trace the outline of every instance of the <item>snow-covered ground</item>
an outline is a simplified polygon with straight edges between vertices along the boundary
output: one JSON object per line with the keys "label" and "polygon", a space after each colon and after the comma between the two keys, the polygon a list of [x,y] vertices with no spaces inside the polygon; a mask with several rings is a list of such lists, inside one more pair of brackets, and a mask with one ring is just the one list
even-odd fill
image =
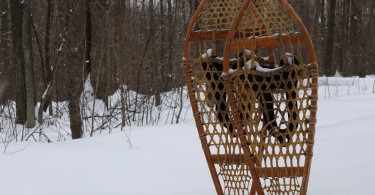
{"label": "snow-covered ground", "polygon": [[[126,195],[214,195],[215,191],[206,163],[191,113],[188,113],[182,124],[127,128],[125,133],[115,129],[113,133],[74,141],[66,141],[50,143],[23,142],[11,143],[8,147],[5,154],[0,153],[0,194],[12,195]],[[316,195],[371,195],[375,194],[375,101],[374,84],[375,76],[366,79],[320,78],[320,95],[316,138],[309,190],[309,194]],[[0,151],[4,151],[4,147],[0,145]]]}

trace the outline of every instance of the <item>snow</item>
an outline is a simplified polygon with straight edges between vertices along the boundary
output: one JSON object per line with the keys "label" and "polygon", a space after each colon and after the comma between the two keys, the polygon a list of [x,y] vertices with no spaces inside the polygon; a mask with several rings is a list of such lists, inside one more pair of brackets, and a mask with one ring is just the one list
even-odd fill
{"label": "snow", "polygon": [[[246,69],[251,70],[253,65],[253,63],[251,59],[248,61],[247,61],[246,65]],[[256,61],[254,63],[256,67],[257,70],[259,66],[260,68],[260,64]]]}
{"label": "snow", "polygon": [[[231,74],[237,71],[237,69],[235,69],[229,68],[229,69],[228,73]],[[223,75],[224,76],[225,76],[224,72]]]}
{"label": "snow", "polygon": [[42,99],[46,99],[45,98],[50,88],[50,83],[48,83],[46,89],[43,94],[42,97]]}
{"label": "snow", "polygon": [[207,49],[207,51],[206,52],[202,54],[202,57],[203,59],[208,58],[212,56],[212,49]]}
{"label": "snow", "polygon": [[246,49],[245,51],[247,59],[249,59],[251,56],[251,51]]}
{"label": "snow", "polygon": [[293,63],[293,55],[292,54],[287,52],[286,54],[289,66],[290,65],[294,64]]}
{"label": "snow", "polygon": [[375,94],[369,94],[367,95],[358,95],[335,98],[328,101],[321,100],[319,104],[319,119],[314,151],[315,156],[311,172],[310,194],[375,194],[375,186],[373,185],[375,180],[375,160],[373,146],[373,139],[375,135],[374,129],[375,109]]}
{"label": "snow", "polygon": [[[195,127],[192,123],[188,124],[141,128],[132,128],[131,140],[133,147],[129,146],[124,133],[119,132],[109,135],[73,141],[60,142],[52,144],[24,143],[16,143],[11,145],[7,154],[2,154],[0,158],[1,165],[0,169],[1,173],[0,182],[2,186],[2,194],[33,194],[37,195],[64,194],[90,195],[95,194],[195,194],[203,192],[209,192],[213,190],[210,181],[210,177],[199,141],[194,131]],[[25,149],[16,153],[10,152],[22,149],[26,145]]]}
{"label": "snow", "polygon": [[[79,140],[72,140],[49,143],[37,143],[31,140],[27,142],[14,142],[8,145],[6,152],[0,154],[0,174],[1,194],[24,195],[101,195],[105,194],[112,195],[128,194],[135,195],[146,195],[150,194],[161,195],[212,195],[216,194],[199,139],[191,111],[187,111],[186,117],[181,124],[138,127],[125,127],[125,132],[115,128],[112,133]],[[309,189],[309,194],[316,195],[351,195],[355,194],[370,195],[375,194],[375,159],[374,144],[375,94],[373,90],[374,76],[370,76],[364,79],[358,78],[320,78],[318,120]],[[4,145],[0,145],[0,152],[4,151]]]}
{"label": "snow", "polygon": [[[263,68],[259,63],[255,61],[255,68],[256,66],[255,70],[262,72],[272,72],[280,69],[281,68],[283,67],[271,68],[273,69],[267,68]],[[252,60],[250,59],[251,60],[247,61],[246,65],[246,69],[249,70],[253,69],[252,68]]]}

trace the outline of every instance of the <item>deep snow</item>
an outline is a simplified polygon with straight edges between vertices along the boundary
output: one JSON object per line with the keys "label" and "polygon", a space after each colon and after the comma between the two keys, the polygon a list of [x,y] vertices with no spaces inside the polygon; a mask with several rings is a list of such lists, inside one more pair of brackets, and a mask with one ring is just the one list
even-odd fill
{"label": "deep snow", "polygon": [[[9,195],[99,195],[146,195],[150,194],[171,195],[214,195],[215,191],[206,163],[191,113],[189,113],[183,124],[127,128],[126,132],[130,137],[131,144],[128,143],[125,133],[118,130],[113,133],[74,141],[48,143],[22,142],[10,144],[5,154],[0,153],[0,194]],[[374,149],[375,133],[375,95],[371,90],[374,78],[372,76],[365,87],[354,80],[340,80],[320,79],[320,95],[316,138],[309,190],[309,194],[318,195],[355,195],[362,194],[371,195],[375,194],[375,153]]]}

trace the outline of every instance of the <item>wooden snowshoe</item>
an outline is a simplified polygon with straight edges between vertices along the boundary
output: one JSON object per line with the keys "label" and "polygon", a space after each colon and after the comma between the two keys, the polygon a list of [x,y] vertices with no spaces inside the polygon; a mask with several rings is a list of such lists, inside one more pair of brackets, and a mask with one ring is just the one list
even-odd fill
{"label": "wooden snowshoe", "polygon": [[203,0],[191,20],[186,37],[184,51],[184,62],[185,78],[199,135],[216,190],[218,194],[306,194],[307,190],[313,151],[317,106],[317,87],[318,67],[312,42],[304,25],[286,0]]}

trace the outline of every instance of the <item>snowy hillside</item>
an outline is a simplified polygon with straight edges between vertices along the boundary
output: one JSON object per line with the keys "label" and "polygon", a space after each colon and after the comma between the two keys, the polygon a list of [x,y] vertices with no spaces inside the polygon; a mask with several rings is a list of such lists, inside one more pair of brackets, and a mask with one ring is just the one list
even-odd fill
{"label": "snowy hillside", "polygon": [[[214,195],[215,191],[199,140],[192,114],[190,110],[185,110],[186,116],[181,124],[175,125],[165,125],[141,127],[128,127],[124,133],[117,129],[113,129],[112,133],[74,141],[67,141],[48,143],[38,143],[31,140],[27,142],[12,142],[3,154],[5,144],[0,146],[0,194],[11,195],[128,195]],[[370,195],[375,194],[375,153],[374,149],[375,139],[375,85],[375,77],[369,77],[365,79],[353,78],[320,78],[320,93],[317,130],[309,190],[309,194],[316,195]]]}

